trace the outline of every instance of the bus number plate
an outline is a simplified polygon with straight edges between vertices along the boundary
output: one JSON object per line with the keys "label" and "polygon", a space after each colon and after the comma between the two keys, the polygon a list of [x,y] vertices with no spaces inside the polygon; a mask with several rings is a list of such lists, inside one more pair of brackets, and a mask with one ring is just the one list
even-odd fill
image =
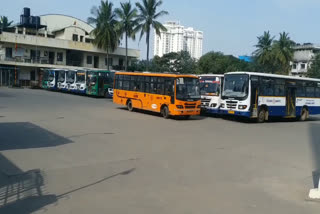
{"label": "bus number plate", "polygon": [[229,114],[235,114],[235,111],[228,111]]}

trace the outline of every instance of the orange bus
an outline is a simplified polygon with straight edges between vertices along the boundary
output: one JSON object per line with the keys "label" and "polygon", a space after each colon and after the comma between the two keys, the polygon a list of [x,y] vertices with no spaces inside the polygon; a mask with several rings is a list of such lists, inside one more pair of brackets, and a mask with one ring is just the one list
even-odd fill
{"label": "orange bus", "polygon": [[171,74],[149,73],[116,72],[114,82],[114,90],[113,101],[114,103],[127,106],[128,110],[132,111],[135,109],[141,109],[161,113],[164,118],[168,118],[171,116],[180,116],[188,119],[192,115],[199,115],[200,113],[201,104],[200,85],[198,77],[191,75]]}

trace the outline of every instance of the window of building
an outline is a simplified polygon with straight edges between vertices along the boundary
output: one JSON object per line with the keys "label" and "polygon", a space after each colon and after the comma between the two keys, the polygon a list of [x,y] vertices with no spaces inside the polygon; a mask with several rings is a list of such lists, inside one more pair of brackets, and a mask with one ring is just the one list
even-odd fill
{"label": "window of building", "polygon": [[92,63],[92,56],[87,56],[87,64],[91,65]]}
{"label": "window of building", "polygon": [[105,58],[105,66],[108,66],[108,62],[109,62],[109,66],[112,66],[113,64],[113,58]]}
{"label": "window of building", "polygon": [[77,34],[73,34],[72,39],[74,41],[78,41],[78,35]]}
{"label": "window of building", "polygon": [[292,69],[297,69],[297,64],[295,63],[292,65]]}
{"label": "window of building", "polygon": [[301,65],[301,69],[305,69],[306,68],[306,64],[302,63]]}
{"label": "window of building", "polygon": [[12,48],[5,48],[5,57],[8,58],[12,58]]}
{"label": "window of building", "polygon": [[58,52],[57,55],[57,60],[58,62],[62,62],[63,60],[63,52]]}
{"label": "window of building", "polygon": [[83,42],[84,36],[80,36],[80,42]]}
{"label": "window of building", "polygon": [[87,38],[85,38],[85,42],[87,43],[91,43],[92,40]]}

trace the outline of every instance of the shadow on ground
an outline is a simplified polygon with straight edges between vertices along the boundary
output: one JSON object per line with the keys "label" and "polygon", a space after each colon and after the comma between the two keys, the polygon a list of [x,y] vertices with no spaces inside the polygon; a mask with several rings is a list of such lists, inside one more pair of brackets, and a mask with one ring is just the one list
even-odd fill
{"label": "shadow on ground", "polygon": [[44,195],[44,185],[45,183],[43,173],[38,169],[28,171],[24,172],[12,162],[0,153],[0,213],[17,214],[28,214],[40,209],[49,204],[57,202],[57,197],[54,195]]}
{"label": "shadow on ground", "polygon": [[73,142],[68,139],[51,132],[36,125],[28,122],[19,122],[17,123],[0,123],[0,151],[8,150],[36,148],[51,147],[67,144]]}

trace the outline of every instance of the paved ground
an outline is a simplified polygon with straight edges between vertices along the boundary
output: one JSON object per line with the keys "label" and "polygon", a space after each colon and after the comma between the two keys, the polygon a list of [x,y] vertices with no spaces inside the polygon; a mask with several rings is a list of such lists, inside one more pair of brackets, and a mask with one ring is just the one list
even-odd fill
{"label": "paved ground", "polygon": [[0,88],[0,213],[110,213],[114,214],[169,213],[181,214],[206,213],[241,213],[245,214],[268,213],[319,213],[320,203],[307,201],[308,192],[312,185],[312,154],[310,144],[320,140],[320,118],[313,118],[308,122],[273,122],[261,124],[239,122],[210,117],[196,117],[191,120],[166,120],[156,115],[127,111],[114,105],[111,100],[101,99],[37,90]]}

